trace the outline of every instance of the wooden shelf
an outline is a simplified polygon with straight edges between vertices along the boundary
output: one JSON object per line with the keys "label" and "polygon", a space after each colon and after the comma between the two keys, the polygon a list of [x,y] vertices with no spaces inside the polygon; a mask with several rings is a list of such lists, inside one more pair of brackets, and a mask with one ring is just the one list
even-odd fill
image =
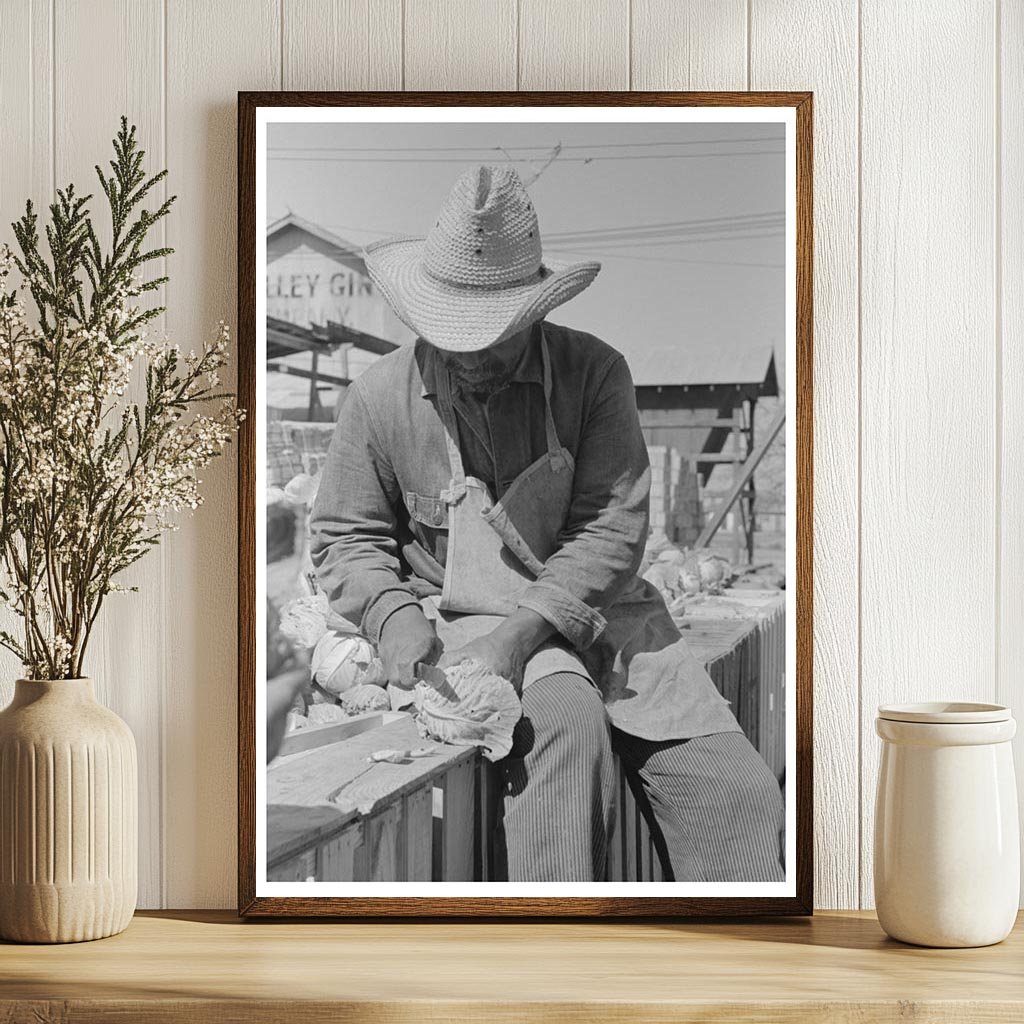
{"label": "wooden shelf", "polygon": [[814,917],[755,922],[413,923],[240,922],[232,912],[155,912],[139,914],[126,933],[104,941],[65,946],[0,946],[0,1019],[6,1024],[46,1021],[83,1024],[109,1020],[233,1024],[246,1021],[361,1022],[575,1022],[815,1022],[871,1024],[907,1020],[1006,1024],[1024,1019],[1024,921],[1004,944],[974,950],[927,950],[891,942],[868,913],[824,912]]}

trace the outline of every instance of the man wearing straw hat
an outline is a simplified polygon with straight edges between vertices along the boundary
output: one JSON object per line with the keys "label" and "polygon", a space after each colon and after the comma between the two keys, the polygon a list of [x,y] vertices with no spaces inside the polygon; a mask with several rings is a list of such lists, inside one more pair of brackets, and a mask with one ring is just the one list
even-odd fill
{"label": "man wearing straw hat", "polygon": [[650,471],[630,374],[623,355],[592,335],[550,323],[544,317],[592,283],[601,265],[589,261],[563,265],[544,259],[534,206],[516,172],[505,166],[475,166],[458,179],[426,237],[400,236],[369,245],[364,256],[372,280],[418,339],[378,360],[352,384],[341,409],[312,515],[311,555],[330,604],[378,645],[396,707],[407,702],[416,663],[478,658],[519,687],[524,707],[511,754],[504,761],[500,842],[510,881],[602,881],[607,875],[607,839],[614,799],[613,748],[635,781],[668,877],[680,881],[781,881],[782,802],[778,784],[678,631],[656,589],[637,575],[648,534]]}

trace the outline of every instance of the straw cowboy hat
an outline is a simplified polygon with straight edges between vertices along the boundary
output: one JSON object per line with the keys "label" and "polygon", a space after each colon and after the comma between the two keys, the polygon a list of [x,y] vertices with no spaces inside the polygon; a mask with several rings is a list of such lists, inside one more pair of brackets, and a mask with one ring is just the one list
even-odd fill
{"label": "straw cowboy hat", "polygon": [[536,212],[521,179],[511,167],[482,165],[469,169],[456,182],[426,237],[402,235],[374,242],[363,249],[367,271],[401,320],[421,337],[441,349],[457,352],[481,350],[508,338],[580,292],[592,282],[600,268],[599,262],[558,263],[543,259]]}

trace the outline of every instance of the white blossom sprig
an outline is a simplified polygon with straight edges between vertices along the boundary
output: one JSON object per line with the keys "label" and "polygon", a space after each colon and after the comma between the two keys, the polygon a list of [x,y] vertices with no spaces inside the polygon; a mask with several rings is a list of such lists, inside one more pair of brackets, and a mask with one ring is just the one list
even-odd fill
{"label": "white blossom sprig", "polygon": [[[20,619],[19,635],[0,630],[0,644],[18,655],[31,679],[80,677],[88,641],[106,595],[125,590],[115,578],[157,543],[162,532],[176,527],[176,514],[192,512],[201,502],[199,473],[227,446],[243,415],[231,394],[219,389],[219,375],[228,360],[229,330],[222,322],[213,340],[184,356],[174,344],[148,337],[147,326],[164,308],[143,305],[140,297],[164,284],[166,277],[145,278],[146,264],[170,254],[170,248],[145,249],[147,233],[170,209],[174,196],[150,211],[140,206],[166,172],[147,177],[134,130],[123,117],[109,176],[96,169],[110,211],[111,242],[101,245],[88,210],[89,196],[77,197],[72,186],[57,193],[42,240],[32,203],[14,227],[19,253],[0,246],[0,597]],[[26,305],[26,293],[35,305],[31,317]]]}

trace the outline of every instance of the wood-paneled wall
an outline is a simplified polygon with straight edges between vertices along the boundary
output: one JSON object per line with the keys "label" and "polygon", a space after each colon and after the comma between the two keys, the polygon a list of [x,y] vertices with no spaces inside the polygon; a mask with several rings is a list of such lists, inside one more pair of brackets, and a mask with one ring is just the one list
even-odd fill
{"label": "wood-paneled wall", "polygon": [[[0,224],[13,220],[28,195],[42,203],[68,179],[86,186],[123,110],[137,124],[154,166],[167,164],[178,203],[165,228],[171,278],[163,327],[184,346],[209,333],[234,311],[234,97],[238,89],[810,89],[815,92],[816,338],[816,900],[821,907],[870,906],[872,807],[878,752],[872,717],[879,702],[947,695],[1024,704],[1024,4],[1018,0],[601,0],[0,0]],[[139,742],[141,777],[141,905],[212,908],[233,905],[235,871],[235,464],[230,455],[205,475],[205,506],[131,575],[141,593],[110,600],[89,666],[102,697],[129,721]],[[7,698],[17,665],[0,663],[0,697]]]}

